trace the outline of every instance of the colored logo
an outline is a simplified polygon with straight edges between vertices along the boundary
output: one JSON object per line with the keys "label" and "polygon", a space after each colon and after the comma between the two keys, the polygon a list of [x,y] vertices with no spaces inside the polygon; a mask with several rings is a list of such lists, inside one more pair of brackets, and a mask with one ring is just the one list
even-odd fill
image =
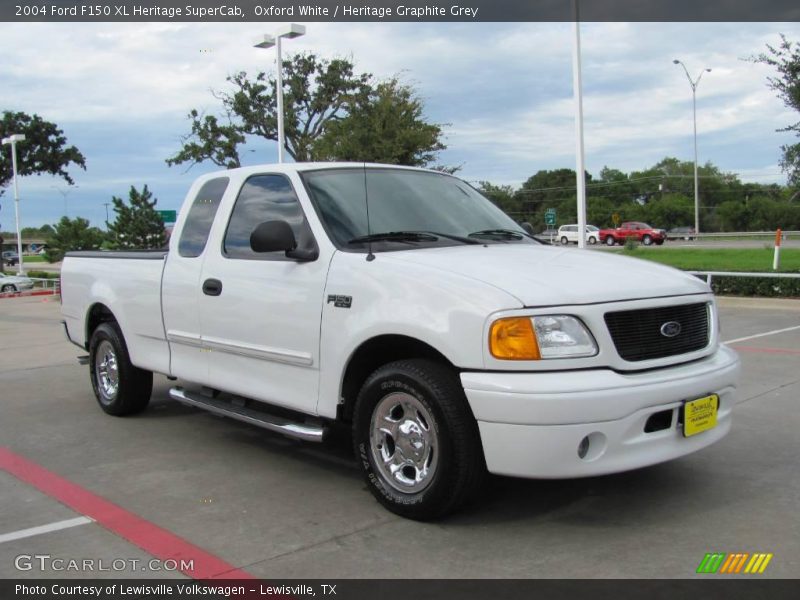
{"label": "colored logo", "polygon": [[769,563],[773,557],[773,553],[707,553],[698,567],[696,572],[703,574],[759,574],[764,573]]}
{"label": "colored logo", "polygon": [[661,334],[666,337],[672,338],[678,335],[681,331],[682,327],[680,323],[675,321],[671,321],[663,324],[660,329]]}

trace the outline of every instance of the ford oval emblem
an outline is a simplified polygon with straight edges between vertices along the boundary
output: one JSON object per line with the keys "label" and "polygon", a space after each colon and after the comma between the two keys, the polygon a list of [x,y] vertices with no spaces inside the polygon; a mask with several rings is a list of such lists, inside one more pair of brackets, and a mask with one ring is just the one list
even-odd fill
{"label": "ford oval emblem", "polygon": [[662,324],[660,330],[661,334],[666,337],[671,338],[675,337],[681,333],[682,327],[680,323],[676,321],[672,321]]}

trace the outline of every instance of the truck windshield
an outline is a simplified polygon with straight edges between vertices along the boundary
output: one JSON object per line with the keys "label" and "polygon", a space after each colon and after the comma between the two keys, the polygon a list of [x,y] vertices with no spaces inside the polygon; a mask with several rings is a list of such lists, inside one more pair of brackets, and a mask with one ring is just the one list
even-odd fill
{"label": "truck windshield", "polygon": [[[347,250],[362,250],[370,240],[375,251],[408,249],[436,245],[454,245],[474,243],[536,243],[517,223],[465,182],[445,174],[390,168],[346,168],[308,171],[301,174],[316,210],[333,242],[340,248]],[[369,228],[367,222],[366,192],[369,200]]]}

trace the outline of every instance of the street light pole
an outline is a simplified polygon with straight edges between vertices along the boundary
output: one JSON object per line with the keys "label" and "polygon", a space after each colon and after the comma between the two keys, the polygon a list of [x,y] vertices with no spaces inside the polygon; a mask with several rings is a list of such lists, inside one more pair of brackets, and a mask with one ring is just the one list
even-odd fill
{"label": "street light pole", "polygon": [[578,235],[578,248],[585,248],[586,210],[585,165],[584,136],[582,90],[580,32],[580,22],[578,12],[578,5],[576,0],[574,4],[575,15],[573,24],[574,30],[573,53],[573,87],[575,103],[576,149],[576,167],[577,207]]}
{"label": "street light pole", "polygon": [[50,186],[57,191],[62,195],[64,203],[64,216],[68,218],[68,209],[67,198],[68,194],[75,189],[79,187],[77,185],[67,190],[63,190],[57,186],[53,185],[54,186]]}
{"label": "street light pole", "polygon": [[711,68],[706,68],[701,71],[695,80],[692,79],[685,65],[682,61],[675,59],[672,63],[681,65],[690,84],[692,90],[693,112],[693,128],[694,150],[694,192],[695,214],[695,235],[700,234],[699,217],[699,190],[698,167],[697,134],[696,97],[696,91],[704,72],[711,72]]}
{"label": "street light pole", "polygon": [[23,266],[23,257],[21,235],[19,213],[19,199],[17,177],[17,164],[16,143],[26,139],[24,134],[15,134],[1,140],[3,145],[11,144],[13,182],[15,205],[15,214],[18,256],[18,268],[17,272],[20,276],[24,275]]}
{"label": "street light pole", "polygon": [[284,160],[285,141],[284,122],[283,91],[282,70],[281,39],[286,38],[292,39],[304,35],[306,31],[305,26],[297,24],[291,23],[288,26],[278,31],[273,35],[269,34],[265,34],[263,40],[256,43],[254,47],[262,49],[268,49],[275,45],[277,54],[276,81],[277,121],[278,147],[278,162],[283,164]]}

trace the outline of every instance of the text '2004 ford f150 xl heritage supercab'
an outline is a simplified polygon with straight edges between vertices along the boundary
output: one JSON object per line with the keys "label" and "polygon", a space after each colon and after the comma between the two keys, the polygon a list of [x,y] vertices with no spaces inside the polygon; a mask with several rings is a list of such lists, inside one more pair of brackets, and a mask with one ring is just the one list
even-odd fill
{"label": "text '2004 ford f150 xl heritage supercab'", "polygon": [[539,244],[503,212],[461,179],[435,171],[378,165],[323,163],[246,167],[202,176],[193,184],[179,213],[168,251],[68,253],[62,268],[62,311],[68,338],[89,352],[91,383],[101,408],[114,416],[136,413],[148,405],[154,371],[181,380],[169,394],[179,401],[305,440],[320,441],[333,422],[351,425],[356,456],[372,492],[390,511],[413,519],[431,519],[453,511],[476,493],[486,472],[529,478],[566,478],[620,472],[680,457],[716,442],[729,431],[739,368],[737,354],[720,344],[716,303],[706,283],[678,270],[635,259]]}

